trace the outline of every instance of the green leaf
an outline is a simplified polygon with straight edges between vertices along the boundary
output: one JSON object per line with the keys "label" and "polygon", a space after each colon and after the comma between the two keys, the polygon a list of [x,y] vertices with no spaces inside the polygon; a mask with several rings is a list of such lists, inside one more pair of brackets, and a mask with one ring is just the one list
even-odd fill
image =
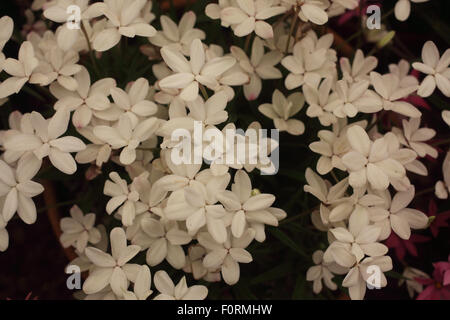
{"label": "green leaf", "polygon": [[385,273],[388,277],[400,280],[407,280],[409,279],[403,276],[403,275],[394,271],[390,271]]}
{"label": "green leaf", "polygon": [[300,300],[305,298],[305,292],[307,288],[306,283],[306,275],[304,274],[300,274],[297,278],[296,283],[292,297],[293,300]]}
{"label": "green leaf", "polygon": [[292,239],[282,231],[278,229],[272,228],[269,229],[270,233],[288,247],[292,249],[292,250],[296,252],[303,257],[307,259],[309,259],[309,257]]}
{"label": "green leaf", "polygon": [[274,268],[255,277],[253,277],[250,283],[251,285],[255,285],[274,280],[284,277],[292,272],[292,268],[293,266],[291,262],[286,262],[285,264],[279,265]]}
{"label": "green leaf", "polygon": [[439,36],[443,38],[450,46],[450,28],[448,22],[440,20],[438,17],[433,11],[427,10],[428,11],[417,10],[421,18],[425,20]]}
{"label": "green leaf", "polygon": [[237,300],[257,300],[257,297],[251,292],[249,287],[247,284],[240,282],[234,286],[232,290]]}

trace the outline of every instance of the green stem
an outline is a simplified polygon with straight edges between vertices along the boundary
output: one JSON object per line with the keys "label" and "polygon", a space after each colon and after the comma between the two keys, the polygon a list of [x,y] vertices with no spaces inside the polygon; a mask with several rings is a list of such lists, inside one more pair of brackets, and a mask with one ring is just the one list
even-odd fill
{"label": "green stem", "polygon": [[24,86],[23,86],[21,90],[26,93],[43,102],[49,103],[48,102],[42,95],[41,95],[32,89],[32,88],[26,85]]}
{"label": "green stem", "polygon": [[244,48],[244,52],[247,54],[249,54],[249,49],[252,36],[252,34],[248,34],[250,35],[247,35]]}
{"label": "green stem", "polygon": [[294,10],[292,9],[291,9],[285,13],[282,17],[277,20],[273,26],[274,31],[275,30],[277,26],[290,16]]}
{"label": "green stem", "polygon": [[339,184],[339,180],[336,175],[334,171],[332,170],[330,173],[333,178],[337,184],[338,182]]}
{"label": "green stem", "polygon": [[316,210],[320,208],[320,206],[316,206],[316,207],[307,210],[297,215],[291,217],[280,222],[280,226],[294,221],[300,218],[310,214]]}
{"label": "green stem", "polygon": [[433,147],[434,145],[434,147],[443,145],[450,144],[450,139],[445,139],[445,140],[437,142],[432,144]]}
{"label": "green stem", "polygon": [[[360,36],[364,31],[364,29],[361,25],[361,29],[355,33],[350,36],[350,37],[345,40],[345,42],[337,47],[336,50],[339,50],[342,46],[344,43],[348,43]],[[384,15],[381,18],[382,22],[384,20],[394,13],[394,11],[396,10],[392,9],[389,11]]]}
{"label": "green stem", "polygon": [[205,100],[208,100],[209,98],[209,97],[205,88],[202,84],[199,84],[199,87],[202,94]]}
{"label": "green stem", "polygon": [[287,45],[286,43],[285,53],[287,53],[289,51],[291,36],[297,23],[298,17],[298,13],[296,9],[294,11],[294,21],[292,22],[288,36]]}
{"label": "green stem", "polygon": [[387,13],[382,16],[381,19],[382,21],[389,17],[391,15],[395,12],[395,7],[391,9],[387,12]]}
{"label": "green stem", "polygon": [[53,208],[57,208],[66,206],[75,204],[79,201],[75,200],[70,200],[72,201],[61,202],[51,206],[47,206],[42,208],[38,210],[37,209],[37,213],[42,213],[48,210]]}
{"label": "green stem", "polygon": [[435,187],[431,187],[427,189],[425,189],[415,194],[415,197],[419,197],[420,196],[425,195],[427,194],[435,191]]}
{"label": "green stem", "polygon": [[88,34],[83,22],[81,24],[81,29],[83,33],[87,43],[88,48],[91,61],[93,65],[94,70],[98,77],[99,75],[100,77],[100,69],[98,68],[97,61],[94,54]]}

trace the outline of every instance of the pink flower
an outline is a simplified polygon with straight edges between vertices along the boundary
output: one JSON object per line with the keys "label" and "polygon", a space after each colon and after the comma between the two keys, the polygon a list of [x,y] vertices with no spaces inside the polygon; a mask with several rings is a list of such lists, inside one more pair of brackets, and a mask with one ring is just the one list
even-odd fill
{"label": "pink flower", "polygon": [[[38,297],[37,296],[33,297],[32,294],[32,292],[31,292],[29,293],[28,293],[24,300],[38,300]],[[10,298],[7,298],[5,299],[9,301],[14,300]]]}
{"label": "pink flower", "polygon": [[419,295],[416,300],[450,300],[450,255],[448,262],[438,262],[433,264],[434,267],[433,278],[431,279],[416,278],[415,280],[423,285],[427,286]]}
{"label": "pink flower", "polygon": [[431,200],[429,204],[429,208],[427,214],[430,217],[435,217],[430,226],[431,231],[432,235],[436,238],[438,236],[440,227],[441,228],[447,228],[450,226],[447,220],[449,220],[450,218],[450,211],[443,212],[441,213],[437,213],[437,208],[436,204],[434,200]]}
{"label": "pink flower", "polygon": [[[340,15],[338,21],[338,25],[343,25],[354,17],[357,17],[361,15],[365,16],[367,11],[367,6],[368,8],[369,4],[364,4],[364,2],[363,2],[355,9],[346,11],[344,14]],[[380,8],[381,6],[382,5],[378,3],[374,3],[372,4],[377,4]]]}
{"label": "pink flower", "polygon": [[394,250],[398,260],[403,261],[407,252],[412,256],[417,257],[418,253],[417,249],[415,245],[417,243],[423,243],[427,242],[431,240],[429,237],[421,235],[415,234],[411,235],[410,240],[404,240],[399,237],[394,233],[391,233],[390,237],[385,241],[385,245]]}

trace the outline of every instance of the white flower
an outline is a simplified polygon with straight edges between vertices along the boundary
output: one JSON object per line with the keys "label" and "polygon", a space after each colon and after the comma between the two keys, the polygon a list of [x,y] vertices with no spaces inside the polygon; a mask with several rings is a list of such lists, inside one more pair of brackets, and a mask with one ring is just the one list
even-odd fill
{"label": "white flower", "polygon": [[67,131],[70,118],[70,113],[66,108],[61,108],[56,112],[52,118],[47,120],[43,118],[41,114],[36,112],[31,112],[31,122],[36,134],[24,133],[20,133],[14,134],[5,141],[5,149],[22,152],[27,151],[33,151],[34,155],[39,159],[43,159],[44,157],[48,156],[52,164],[59,170],[70,175],[76,172],[77,166],[75,161],[70,153],[80,151],[86,148],[85,144],[80,139],[69,136],[60,137]]}
{"label": "white flower", "polygon": [[[237,238],[240,238],[245,232],[248,227],[254,228],[255,232],[265,225],[278,226],[278,221],[275,215],[271,211],[271,206],[275,201],[275,197],[270,194],[253,194],[250,178],[246,172],[242,170],[238,170],[235,175],[234,182],[232,186],[232,191],[227,191],[217,194],[217,197],[227,210],[232,213],[231,228],[232,235]],[[265,234],[261,235],[258,235],[257,240],[261,242],[265,240]]]}
{"label": "white flower", "polygon": [[236,5],[225,8],[220,12],[220,18],[224,23],[232,26],[235,35],[239,37],[243,37],[248,35],[254,31],[258,36],[264,39],[273,38],[273,30],[271,25],[264,21],[265,20],[285,12],[286,8],[282,6],[275,6],[275,1],[271,0],[267,1],[247,0],[236,0]]}
{"label": "white flower", "polygon": [[52,0],[33,0],[32,4],[31,5],[31,10],[36,11],[43,9],[43,8],[46,4],[47,3],[51,1]]}
{"label": "white flower", "polygon": [[398,64],[390,64],[389,67],[390,73],[395,75],[399,78],[400,82],[400,87],[405,88],[414,86],[418,86],[419,83],[416,77],[412,75],[410,75],[410,72],[411,66],[409,62],[403,59],[401,60],[400,60]]}
{"label": "white flower", "polygon": [[220,270],[210,269],[205,268],[203,264],[203,259],[206,254],[206,249],[199,244],[195,245],[191,245],[188,249],[187,262],[183,270],[184,272],[188,273],[192,273],[192,276],[197,280],[203,279],[209,282],[217,282],[221,281]]}
{"label": "white flower", "polygon": [[152,1],[148,1],[146,5],[143,8],[141,13],[143,18],[145,22],[150,23],[154,21],[156,17],[154,13],[152,11],[153,7],[153,3]]}
{"label": "white flower", "polygon": [[[228,119],[228,112],[226,111],[227,101],[227,95],[223,92],[218,92],[212,96],[205,102],[202,97],[199,96],[195,101],[191,102],[187,102],[186,105],[190,112],[188,116],[198,121],[202,121],[203,125],[207,126],[210,125],[218,125],[224,122]],[[178,114],[185,116],[186,114],[184,105],[183,110]],[[175,108],[174,107],[175,103],[171,105],[172,111],[173,112]]]}
{"label": "white flower", "polygon": [[358,126],[351,126],[347,132],[347,138],[352,150],[342,157],[342,161],[349,171],[349,182],[352,187],[365,187],[368,181],[372,187],[377,190],[384,190],[388,188],[392,179],[400,179],[404,177],[406,173],[404,166],[398,161],[392,158],[388,151],[388,143],[383,137],[372,142],[364,129]]}
{"label": "white flower", "polygon": [[61,219],[60,224],[62,232],[60,239],[60,241],[65,248],[72,246],[76,248],[79,252],[83,252],[88,243],[95,244],[99,243],[101,239],[100,231],[94,227],[96,215],[92,213],[84,215],[78,206],[73,206],[70,210],[71,219],[67,217]]}
{"label": "white flower", "polygon": [[[356,188],[351,196],[335,200],[330,208],[329,214],[325,209],[323,213],[321,208],[321,218],[325,224],[331,224],[337,227],[346,227],[345,223],[350,217],[350,221],[356,217],[367,219],[367,210],[377,206],[384,205],[385,201],[384,198],[373,193],[369,188],[369,192],[364,188]],[[336,189],[342,182],[333,187]]]}
{"label": "white flower", "polygon": [[[74,259],[66,266],[66,270],[70,270],[69,267],[79,267],[81,272],[89,271],[95,267],[91,260],[86,256],[85,251],[81,252],[75,249],[75,253],[79,256]],[[109,242],[108,236],[104,225],[98,225],[97,228],[100,233],[100,241],[93,246],[103,251],[107,251]],[[68,273],[70,272],[65,271]]]}
{"label": "white flower", "polygon": [[259,106],[258,109],[264,115],[273,120],[276,128],[281,131],[286,131],[292,135],[299,135],[303,134],[305,130],[305,126],[302,121],[295,119],[289,119],[298,113],[304,105],[305,99],[301,93],[294,93],[286,98],[277,88],[272,95],[272,104],[264,104]]}
{"label": "white flower", "polygon": [[323,126],[328,126],[337,122],[337,118],[332,112],[335,108],[336,105],[340,103],[340,102],[336,93],[331,93],[331,89],[333,85],[333,81],[331,78],[327,78],[322,81],[320,85],[318,83],[313,86],[306,84],[303,87],[303,91],[306,101],[309,105],[307,109],[306,113],[308,117],[313,118],[317,117]]}
{"label": "white flower", "polygon": [[449,110],[446,110],[442,111],[442,117],[445,123],[449,126],[450,126],[450,112]]}
{"label": "white flower", "polygon": [[192,238],[186,231],[179,229],[176,221],[162,220],[158,220],[146,216],[141,221],[141,227],[145,234],[150,238],[151,242],[147,251],[146,260],[150,266],[155,266],[160,264],[165,259],[174,269],[180,269],[184,267],[186,262],[184,251],[181,245],[185,245],[191,242]]}
{"label": "white flower", "polygon": [[[248,84],[250,80],[250,76],[246,71],[241,68],[240,64],[236,63],[233,67],[229,69],[222,74],[217,78],[218,84],[214,89],[215,93],[222,92],[227,94],[228,101],[230,101],[235,97],[235,93],[231,86],[239,86]],[[206,51],[207,61],[220,57],[224,57],[224,53],[222,48],[216,45],[210,45]],[[244,94],[247,94],[247,91],[244,86]],[[273,68],[272,70],[267,71],[270,72],[274,72]]]}
{"label": "white flower", "polygon": [[[93,294],[88,294],[86,296],[83,292],[79,292],[79,293],[81,297],[79,299],[77,296],[77,299],[82,300],[80,299],[91,301],[96,301],[100,300],[109,301],[114,301],[119,300],[124,297],[125,293],[122,297],[118,297],[112,290],[110,285],[108,284],[105,288]],[[84,299],[82,295],[84,295]]]}
{"label": "white flower", "polygon": [[223,218],[225,216],[226,212],[222,205],[216,203],[218,199],[209,199],[206,187],[203,183],[196,181],[192,181],[189,186],[184,189],[184,196],[185,206],[181,207],[174,207],[169,204],[165,211],[167,218],[177,220],[186,220],[186,226],[190,235],[195,235],[199,229],[206,225],[208,231],[217,242],[222,243],[227,240],[226,227]]}
{"label": "white flower", "polygon": [[405,101],[397,101],[407,97],[417,90],[417,86],[413,85],[406,87],[401,87],[399,77],[393,74],[389,74],[381,75],[376,72],[371,72],[370,75],[371,82],[374,87],[376,92],[381,96],[383,103],[383,109],[387,111],[392,111],[409,117],[416,118],[421,116],[421,112],[411,104]]}
{"label": "white flower", "polygon": [[136,36],[149,37],[156,35],[156,29],[145,21],[141,16],[142,14],[142,10],[147,3],[147,0],[105,0],[106,7],[101,7],[100,10],[108,19],[108,24],[104,30],[97,34],[94,40],[93,47],[97,51],[103,52],[110,49],[119,43],[122,36],[133,38]]}
{"label": "white flower", "polygon": [[447,199],[449,195],[450,190],[443,181],[437,181],[435,185],[435,194],[437,198],[442,199]]}
{"label": "white flower", "polygon": [[104,112],[110,108],[110,102],[108,98],[110,94],[110,89],[116,86],[116,81],[111,78],[105,78],[96,82],[91,85],[91,79],[88,70],[84,67],[82,67],[80,72],[75,75],[74,79],[78,85],[75,91],[70,91],[61,86],[59,83],[53,83],[50,87],[50,91],[58,100],[55,105],[55,109],[58,109],[62,107],[68,108],[70,111],[74,111],[72,119],[73,125],[77,128],[82,128],[87,126],[91,121],[93,116],[100,118]]}
{"label": "white flower", "polygon": [[443,162],[442,168],[444,181],[438,181],[436,184],[435,188],[435,192],[436,196],[440,199],[447,199],[450,192],[450,152],[448,152]]}
{"label": "white flower", "polygon": [[[31,113],[22,114],[18,111],[15,111],[10,114],[8,118],[8,123],[11,130],[0,131],[0,142],[3,147],[8,138],[17,134],[23,133],[27,133],[34,134],[34,130],[31,123]],[[11,164],[15,162],[27,152],[23,151],[14,151],[6,149],[2,155],[2,159],[9,164]]]}
{"label": "white flower", "polygon": [[377,66],[378,62],[377,58],[373,56],[364,57],[364,54],[362,50],[358,49],[355,54],[352,65],[346,56],[340,59],[340,64],[341,70],[343,74],[343,78],[350,83],[356,81],[365,80],[369,80],[369,73],[374,70]]}
{"label": "white flower", "polygon": [[139,268],[134,285],[133,292],[129,291],[126,291],[123,298],[126,300],[146,300],[154,292],[150,290],[151,284],[151,274],[150,270],[147,265],[143,265],[139,267]]}
{"label": "white flower", "polygon": [[113,197],[107,202],[106,210],[108,214],[112,214],[115,210],[119,208],[119,213],[121,216],[123,225],[128,226],[132,226],[135,216],[148,210],[148,206],[139,200],[139,194],[134,182],[128,187],[126,180],[120,178],[117,172],[111,172],[109,175],[112,181],[108,180],[105,183],[103,193],[108,196]]}
{"label": "white flower", "polygon": [[337,290],[337,285],[333,281],[334,273],[341,274],[346,273],[346,269],[341,267],[335,263],[329,264],[325,264],[323,261],[323,251],[318,250],[313,253],[312,259],[315,265],[311,267],[307,270],[306,277],[306,281],[313,281],[313,292],[317,294],[321,293],[322,287],[322,281],[325,285],[325,286],[331,290]]}
{"label": "white flower", "polygon": [[285,85],[288,90],[291,90],[300,87],[305,83],[310,85],[315,88],[322,77],[323,78],[334,74],[332,70],[335,70],[335,64],[331,56],[329,47],[333,40],[333,35],[331,34],[324,36],[318,41],[313,38],[317,36],[313,33],[308,33],[309,36],[296,43],[293,49],[293,54],[284,58],[280,63],[290,72],[285,81]]}
{"label": "white flower", "polygon": [[203,85],[213,90],[218,86],[218,77],[235,65],[236,61],[234,57],[218,57],[206,62],[205,50],[200,39],[196,39],[191,43],[190,52],[190,62],[179,52],[169,47],[161,48],[161,55],[166,63],[175,73],[163,79],[159,82],[159,86],[163,89],[182,89],[180,96],[184,101],[193,101],[198,97],[199,89],[199,85]]}
{"label": "white flower", "polygon": [[127,290],[129,285],[129,280],[135,279],[139,269],[138,265],[129,264],[128,262],[140,251],[140,247],[136,245],[132,245],[128,246],[124,230],[121,228],[114,228],[110,234],[111,248],[112,254],[106,253],[99,249],[92,247],[88,247],[85,251],[88,258],[92,261],[95,266],[91,271],[83,286],[83,291],[87,294],[92,294],[97,293],[104,289],[106,286],[111,285],[111,289],[118,297],[122,297]]}
{"label": "white flower", "polygon": [[109,161],[111,154],[111,148],[109,144],[104,142],[96,137],[93,131],[94,127],[85,127],[77,130],[79,134],[80,134],[91,142],[91,144],[88,144],[84,150],[80,151],[76,154],[75,159],[78,163],[83,164],[87,164],[95,161],[96,166],[100,168],[105,163]]}
{"label": "white flower", "polygon": [[3,69],[3,65],[5,61],[5,56],[2,51],[5,45],[9,40],[11,37],[13,32],[14,24],[13,20],[8,16],[4,16],[0,18],[0,69],[0,73]]}
{"label": "white flower", "polygon": [[74,91],[78,88],[78,83],[74,77],[77,73],[81,71],[82,67],[81,65],[77,64],[79,57],[78,53],[72,50],[66,52],[57,46],[55,46],[45,53],[45,60],[41,60],[39,66],[34,70],[36,81],[39,85],[44,86],[48,85],[56,81],[64,88],[70,91]]}
{"label": "white flower", "polygon": [[239,281],[240,275],[240,270],[239,263],[250,263],[253,259],[250,253],[244,248],[247,248],[254,238],[256,232],[252,229],[247,229],[245,233],[239,238],[237,238],[228,233],[228,238],[226,242],[222,244],[216,243],[209,233],[200,233],[198,236],[199,243],[208,250],[208,254],[203,258],[203,265],[207,268],[216,269],[220,269],[224,281],[229,285],[234,285]]}
{"label": "white flower", "polygon": [[438,154],[437,150],[424,142],[430,140],[436,135],[436,130],[429,128],[420,128],[421,118],[412,118],[408,121],[404,119],[402,122],[403,126],[403,133],[398,128],[394,127],[392,130],[398,138],[401,144],[409,147],[417,153],[419,157],[424,157],[428,155],[433,158],[437,158]]}
{"label": "white flower", "polygon": [[35,56],[34,50],[32,45],[30,41],[26,41],[21,44],[19,52],[18,60],[10,58],[6,59],[3,64],[3,68],[5,72],[12,76],[0,84],[0,99],[5,98],[15,93],[18,93],[27,82],[36,83],[33,79],[33,71],[37,68],[39,61]]}
{"label": "white flower", "polygon": [[328,15],[325,10],[329,7],[330,4],[328,0],[305,0],[300,8],[299,16],[304,22],[310,21],[315,24],[320,25],[325,24],[328,20]]}
{"label": "white flower", "polygon": [[[389,154],[391,158],[397,161],[402,164],[405,168],[407,170],[414,173],[425,176],[428,174],[427,169],[421,162],[417,160],[418,156],[416,152],[409,148],[402,148],[399,139],[393,132],[389,132],[384,135],[384,139],[386,140]],[[392,178],[391,181],[392,186],[398,191],[405,191],[412,185],[407,175],[406,175],[401,178]]]}
{"label": "white flower", "polygon": [[105,6],[105,4],[100,2],[94,3],[90,6],[88,0],[55,0],[57,1],[52,1],[47,5],[44,6],[43,14],[45,18],[55,22],[64,24],[59,30],[57,37],[58,45],[65,51],[69,50],[77,41],[81,34],[79,29],[69,27],[68,23],[71,19],[71,11],[67,9],[71,6],[75,6],[79,8],[80,12],[80,23],[84,23],[84,21],[102,16],[102,10]]}
{"label": "white flower", "polygon": [[161,293],[153,300],[203,300],[207,297],[208,291],[207,287],[200,285],[195,285],[188,288],[185,277],[182,278],[176,286],[165,271],[157,271],[154,277],[155,288]]}
{"label": "white flower", "polygon": [[428,223],[428,217],[423,213],[415,209],[407,208],[407,207],[413,199],[415,194],[415,189],[412,185],[407,191],[397,192],[391,201],[390,192],[386,191],[379,193],[385,200],[385,205],[369,208],[370,218],[374,225],[381,227],[380,241],[384,240],[388,238],[392,230],[401,238],[405,240],[409,240],[411,233],[411,229],[423,229],[427,227]]}
{"label": "white flower", "polygon": [[15,170],[12,168],[2,160],[0,160],[0,196],[5,198],[3,205],[2,215],[5,222],[8,222],[13,216],[17,212],[20,218],[27,224],[33,224],[36,220],[36,208],[32,198],[38,195],[44,191],[42,185],[31,180],[36,175],[40,168],[41,164],[32,154],[28,154],[20,159]]}
{"label": "white flower", "polygon": [[[75,43],[71,48],[73,50],[77,52],[88,52],[89,48],[87,39],[89,39],[89,43],[92,49],[93,47],[94,39],[105,29],[108,22],[107,18],[103,18],[99,20],[95,19],[89,21],[85,20],[82,22],[86,32],[87,37],[83,34],[82,30],[80,35]],[[57,37],[61,33],[61,29],[65,26],[60,26],[56,31]],[[99,58],[102,53],[96,53],[96,57]],[[61,47],[64,47],[60,44],[57,44]]]}
{"label": "white flower", "polygon": [[429,279],[429,275],[422,271],[415,268],[410,267],[406,267],[402,275],[402,276],[407,279],[400,279],[398,283],[400,287],[404,283],[406,283],[406,285],[410,298],[413,299],[416,292],[420,294],[423,290],[423,285],[415,280],[416,278]]}
{"label": "white flower", "polygon": [[[264,41],[264,45],[272,51],[278,51],[284,55],[288,53],[292,53],[293,47],[295,44],[295,40],[294,36],[288,34],[287,27],[287,23],[280,23],[275,26],[274,24],[274,37]],[[286,49],[287,45],[289,41],[289,46],[287,52]]]}
{"label": "white flower", "polygon": [[376,257],[383,256],[388,252],[388,248],[384,245],[377,242],[381,232],[381,228],[370,224],[368,211],[359,205],[356,210],[350,216],[348,229],[341,227],[330,229],[330,231],[336,240],[330,245],[324,255],[325,262],[329,259],[328,254],[340,265],[344,267],[351,268],[355,263],[359,263],[365,256]]}
{"label": "white flower", "polygon": [[416,3],[423,3],[428,1],[430,0],[398,0],[395,6],[395,17],[400,21],[405,21],[409,18],[411,10],[411,2]]}
{"label": "white flower", "polygon": [[[364,298],[367,287],[369,285],[373,287],[384,288],[387,284],[387,279],[383,273],[392,270],[392,259],[388,256],[383,256],[381,257],[367,257],[362,262],[355,265],[348,273],[343,281],[342,286],[349,288],[349,295],[352,300],[361,300]],[[381,272],[375,277],[371,277],[377,269]]]}
{"label": "white flower", "polygon": [[156,114],[158,110],[157,106],[154,102],[147,100],[148,95],[150,88],[148,81],[143,78],[139,78],[130,85],[126,92],[120,88],[113,87],[109,90],[114,102],[112,106],[112,110],[105,110],[104,113],[110,113],[120,115],[124,114],[128,116],[131,121],[132,127],[136,127],[141,119],[146,119]]}
{"label": "white flower", "polygon": [[163,47],[167,46],[172,47],[176,50],[181,52],[185,55],[189,55],[190,46],[193,40],[196,39],[204,40],[206,37],[204,31],[194,28],[196,20],[196,16],[194,12],[191,11],[184,13],[178,25],[174,22],[166,15],[162,15],[160,19],[162,31],[158,31],[156,35],[149,38],[149,40],[154,46]]}
{"label": "white flower", "polygon": [[327,110],[333,112],[336,117],[341,118],[349,117],[352,118],[356,116],[358,112],[369,113],[376,113],[382,109],[382,103],[380,99],[372,90],[368,90],[370,83],[369,81],[365,80],[356,81],[349,84],[346,80],[341,80],[336,83],[335,93],[336,92],[339,99],[333,103],[328,105],[326,108],[334,108]]}
{"label": "white flower", "polygon": [[312,170],[310,168],[306,168],[305,177],[307,182],[304,186],[304,191],[313,195],[318,199],[325,204],[332,204],[336,202],[339,203],[343,197],[349,185],[348,183],[348,179],[344,179],[332,187],[329,182],[323,179]]}
{"label": "white flower", "polygon": [[[231,4],[230,0],[219,0],[218,3],[209,3],[205,8],[205,14],[210,18],[215,20],[220,19],[221,11],[223,9],[231,6]],[[222,25],[226,27],[230,25],[222,21]]]}
{"label": "white flower", "polygon": [[120,162],[125,165],[132,164],[136,159],[136,150],[141,143],[151,138],[158,129],[159,123],[158,119],[154,117],[149,118],[133,126],[129,116],[123,114],[119,119],[117,123],[114,127],[106,126],[96,126],[94,129],[94,134],[100,139],[110,144],[113,149],[122,149],[120,156]]}
{"label": "white flower", "polygon": [[7,224],[4,219],[2,214],[1,216],[0,214],[0,252],[4,252],[8,249],[9,243],[9,235],[7,230],[6,229]]}
{"label": "white flower", "polygon": [[322,175],[329,173],[334,167],[345,172],[346,168],[342,162],[342,158],[351,148],[348,142],[347,135],[347,130],[352,126],[357,125],[365,128],[367,125],[366,121],[355,122],[348,125],[345,117],[333,124],[332,131],[322,130],[318,132],[318,137],[320,141],[313,142],[308,146],[312,151],[321,155],[317,163],[316,170]]}
{"label": "white flower", "polygon": [[237,60],[241,69],[248,74],[250,78],[250,82],[244,85],[244,93],[247,100],[252,101],[258,98],[262,89],[262,80],[274,79],[278,79],[282,78],[282,73],[275,67],[281,60],[283,56],[279,51],[271,51],[267,53],[264,52],[264,42],[259,38],[255,38],[252,47],[252,52],[250,60],[241,48],[234,46],[230,49],[232,54]]}
{"label": "white flower", "polygon": [[426,41],[422,50],[422,59],[423,63],[417,62],[413,64],[413,68],[427,75],[420,85],[417,93],[422,97],[429,97],[434,92],[436,85],[445,96],[450,97],[450,70],[449,66],[450,62],[450,49],[447,49],[441,57],[439,51],[433,41]]}
{"label": "white flower", "polygon": [[302,21],[306,22],[310,21],[315,24],[320,25],[325,24],[328,20],[328,15],[325,10],[330,6],[330,2],[327,0],[306,0],[302,1],[296,0],[282,0],[286,5],[295,6],[295,11],[298,11],[298,15]]}

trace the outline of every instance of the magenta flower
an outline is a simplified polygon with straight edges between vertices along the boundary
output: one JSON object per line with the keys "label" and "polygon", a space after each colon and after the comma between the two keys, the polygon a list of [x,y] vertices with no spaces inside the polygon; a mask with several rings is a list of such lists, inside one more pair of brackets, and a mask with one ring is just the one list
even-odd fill
{"label": "magenta flower", "polygon": [[[345,14],[340,15],[338,21],[338,25],[343,25],[354,17],[359,17],[361,13],[361,15],[366,15],[365,13],[367,12],[367,8],[370,4],[365,4],[365,1],[361,1],[360,5],[356,8],[353,10],[349,10],[344,13]],[[372,3],[379,5],[381,8],[381,4],[376,3]]]}
{"label": "magenta flower", "polygon": [[433,264],[434,268],[433,277],[430,279],[416,278],[415,280],[420,283],[427,287],[418,295],[417,300],[450,300],[450,255],[448,262],[438,262]]}
{"label": "magenta flower", "polygon": [[431,231],[432,235],[436,238],[438,236],[440,227],[441,228],[447,228],[450,226],[448,222],[450,218],[450,211],[443,212],[441,213],[437,213],[437,208],[436,204],[434,200],[431,200],[429,204],[429,208],[427,214],[430,217],[435,217],[430,226]]}
{"label": "magenta flower", "polygon": [[431,240],[431,238],[426,236],[416,234],[412,234],[409,240],[404,240],[399,237],[393,232],[392,232],[389,238],[385,241],[385,245],[394,250],[395,254],[399,261],[403,261],[407,251],[411,256],[418,257],[418,252],[416,246],[417,243],[423,243],[427,242]]}

